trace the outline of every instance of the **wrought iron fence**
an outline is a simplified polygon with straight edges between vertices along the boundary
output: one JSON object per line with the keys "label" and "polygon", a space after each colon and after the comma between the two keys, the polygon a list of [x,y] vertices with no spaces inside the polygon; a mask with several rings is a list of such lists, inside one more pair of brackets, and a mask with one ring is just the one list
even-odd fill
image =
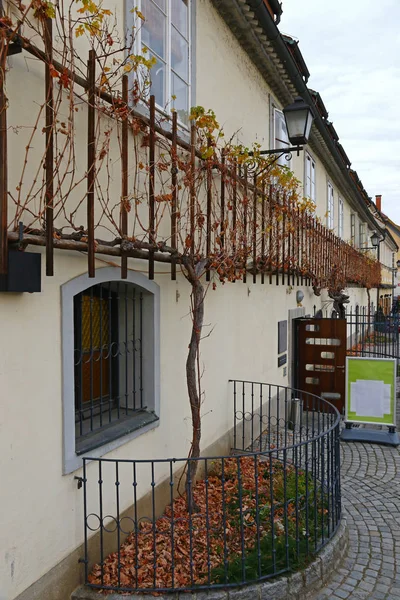
{"label": "wrought iron fence", "polygon": [[[132,592],[162,592],[232,587],[266,579],[306,565],[334,534],[340,522],[341,514],[339,438],[339,413],[328,402],[304,392],[261,383],[232,381],[234,411],[234,453],[230,456],[149,460],[83,459],[83,478],[85,533],[85,581],[91,588]],[[188,463],[197,462],[196,479],[187,479]]]}
{"label": "wrought iron fence", "polygon": [[386,316],[381,310],[375,311],[363,306],[351,309],[346,312],[347,327],[347,354],[354,356],[384,358],[382,357],[400,358],[399,338],[400,322],[400,316],[398,312],[394,312]]}

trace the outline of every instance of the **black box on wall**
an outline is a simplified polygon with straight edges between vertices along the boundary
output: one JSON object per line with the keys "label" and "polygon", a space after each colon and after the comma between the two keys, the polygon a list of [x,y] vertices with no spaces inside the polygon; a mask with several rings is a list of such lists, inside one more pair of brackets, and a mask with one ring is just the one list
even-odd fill
{"label": "black box on wall", "polygon": [[0,275],[0,292],[15,292],[19,293],[26,292],[32,293],[37,292],[41,292],[41,253],[32,253],[15,250],[10,250],[8,254],[8,271],[7,275]]}

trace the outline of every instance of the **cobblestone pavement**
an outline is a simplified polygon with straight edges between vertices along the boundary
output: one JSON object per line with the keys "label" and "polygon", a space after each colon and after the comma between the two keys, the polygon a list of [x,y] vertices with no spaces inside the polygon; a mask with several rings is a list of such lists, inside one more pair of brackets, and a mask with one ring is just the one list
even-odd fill
{"label": "cobblestone pavement", "polygon": [[400,449],[364,443],[342,443],[342,494],[349,532],[349,552],[340,569],[333,576],[328,586],[314,598],[314,600],[365,599],[400,600]]}

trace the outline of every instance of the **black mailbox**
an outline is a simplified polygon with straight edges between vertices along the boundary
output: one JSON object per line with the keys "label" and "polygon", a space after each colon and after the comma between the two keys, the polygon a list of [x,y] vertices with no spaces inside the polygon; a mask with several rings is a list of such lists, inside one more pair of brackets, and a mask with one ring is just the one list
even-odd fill
{"label": "black mailbox", "polygon": [[41,292],[41,254],[15,250],[10,250],[8,254],[8,273],[5,275],[0,275],[0,292],[27,292],[31,293],[36,292]]}

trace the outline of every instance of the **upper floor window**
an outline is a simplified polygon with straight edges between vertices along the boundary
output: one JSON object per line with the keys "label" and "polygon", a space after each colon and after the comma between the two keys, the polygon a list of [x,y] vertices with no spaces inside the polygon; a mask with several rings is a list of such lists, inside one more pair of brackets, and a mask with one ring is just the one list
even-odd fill
{"label": "upper floor window", "polygon": [[140,0],[140,8],[145,20],[139,30],[139,48],[143,49],[158,61],[150,71],[151,85],[150,93],[154,94],[157,106],[161,109],[168,112],[172,109],[176,110],[181,123],[187,124],[191,100],[190,96],[191,86],[191,56],[190,21],[190,0]]}
{"label": "upper floor window", "polygon": [[338,207],[338,236],[343,239],[344,231],[344,203],[343,199],[339,196]]}
{"label": "upper floor window", "polygon": [[360,248],[362,248],[366,245],[365,232],[365,223],[361,222],[359,224],[359,244]]}
{"label": "upper floor window", "polygon": [[351,215],[351,243],[354,247],[358,247],[358,243],[356,227],[356,216],[353,212]]}
{"label": "upper floor window", "polygon": [[308,153],[305,153],[305,196],[312,200],[314,203],[316,200],[315,173],[316,169],[315,161],[312,158]]}
{"label": "upper floor window", "polygon": [[327,225],[328,229],[333,229],[334,227],[334,190],[332,184],[328,182],[328,190],[327,211]]}
{"label": "upper floor window", "polygon": [[[286,126],[286,124],[283,112],[274,107],[274,148],[278,149],[280,148],[284,149],[290,147],[290,143]],[[279,165],[290,167],[290,161],[286,160],[285,154],[277,160]]]}

